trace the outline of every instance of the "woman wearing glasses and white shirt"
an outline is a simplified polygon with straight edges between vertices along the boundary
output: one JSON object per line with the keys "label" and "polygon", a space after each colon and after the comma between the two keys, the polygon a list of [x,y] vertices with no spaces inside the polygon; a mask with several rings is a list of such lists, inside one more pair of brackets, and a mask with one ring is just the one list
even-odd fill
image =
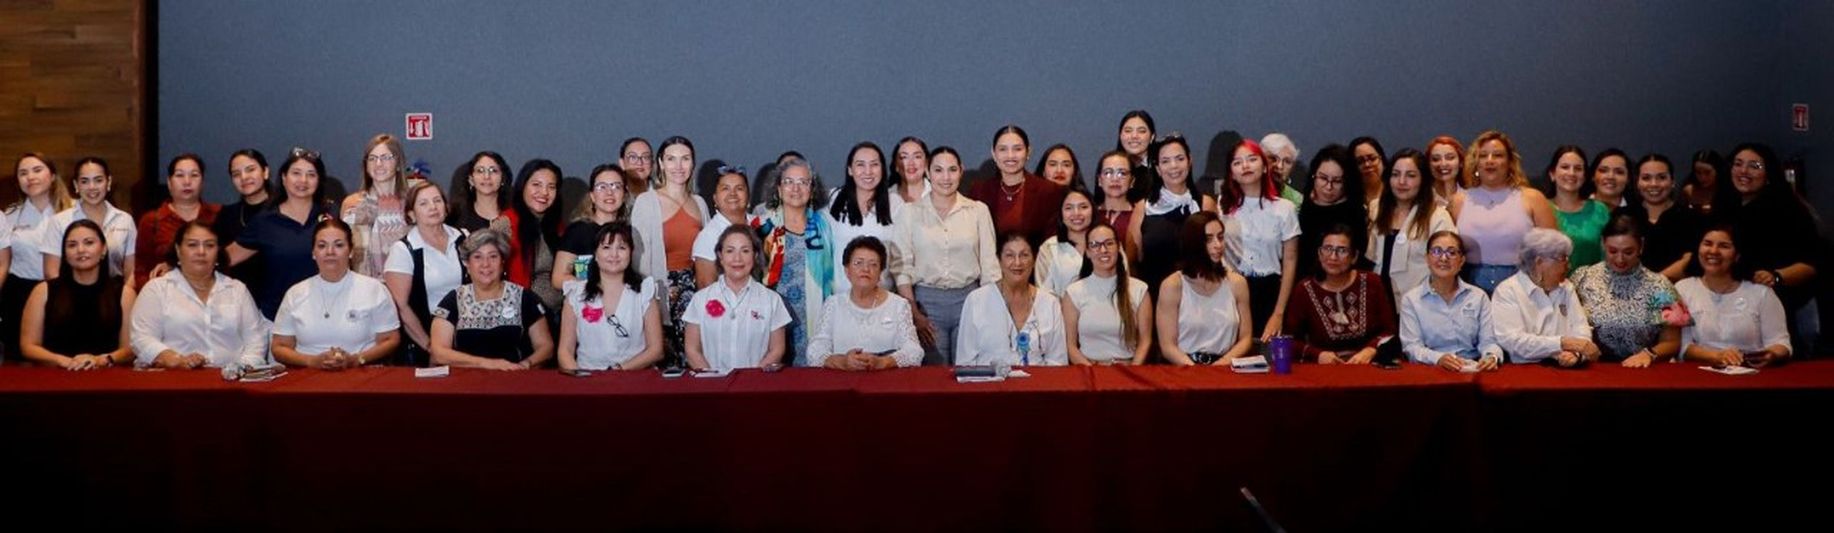
{"label": "woman wearing glasses and white shirt", "polygon": [[828,298],[809,342],[807,365],[847,371],[878,370],[918,366],[924,354],[916,335],[909,302],[890,292],[877,282],[882,279],[887,249],[877,237],[858,237],[846,245],[842,256],[846,276],[854,279],[847,293],[838,293]]}
{"label": "woman wearing glasses and white shirt", "polygon": [[1593,332],[1573,284],[1566,280],[1573,243],[1565,234],[1553,229],[1535,228],[1527,232],[1521,242],[1517,272],[1498,284],[1493,294],[1491,310],[1492,324],[1497,340],[1512,363],[1542,363],[1550,361],[1561,367],[1573,367],[1600,358],[1600,350],[1592,340]]}
{"label": "woman wearing glasses and white shirt", "polygon": [[131,318],[130,340],[136,355],[136,366],[175,369],[240,365],[260,365],[266,363],[269,326],[244,285],[218,271],[220,242],[210,223],[200,219],[188,222],[178,230],[172,253],[177,260],[177,268],[149,281],[137,295]]}
{"label": "woman wearing glasses and white shirt", "polygon": [[597,244],[586,278],[567,282],[562,286],[565,296],[561,318],[559,360],[561,370],[625,370],[646,368],[661,360],[663,348],[660,307],[657,303],[657,284],[655,280],[641,276],[633,267],[635,237],[628,223],[614,222],[599,227],[594,235]]}
{"label": "woman wearing glasses and white shirt", "polygon": [[978,288],[969,294],[962,309],[962,324],[956,342],[956,363],[960,365],[1063,366],[1069,363],[1061,300],[1048,290],[1033,283],[1035,251],[1023,234],[1007,234],[1000,238],[1000,264],[1002,276],[999,283]]}
{"label": "woman wearing glasses and white shirt", "polygon": [[1462,238],[1454,231],[1437,231],[1424,241],[1428,249],[1423,253],[1431,276],[1426,282],[1403,292],[1401,296],[1399,334],[1403,348],[1411,360],[1455,372],[1461,371],[1474,362],[1478,370],[1493,371],[1499,368],[1504,353],[1494,335],[1490,301],[1481,289],[1458,278],[1465,262],[1465,246]]}
{"label": "woman wearing glasses and white shirt", "polygon": [[1065,325],[1069,362],[1080,365],[1107,364],[1143,364],[1153,341],[1152,303],[1145,282],[1128,276],[1127,265],[1121,259],[1119,233],[1107,224],[1099,222],[1089,230],[1087,248],[1093,268],[1090,275],[1072,284],[1066,290],[1061,305]]}

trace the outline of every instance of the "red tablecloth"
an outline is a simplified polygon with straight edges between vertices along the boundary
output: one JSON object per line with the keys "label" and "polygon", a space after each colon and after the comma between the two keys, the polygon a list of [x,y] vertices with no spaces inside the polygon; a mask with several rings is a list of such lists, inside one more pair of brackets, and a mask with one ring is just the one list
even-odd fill
{"label": "red tablecloth", "polygon": [[[92,509],[67,502],[68,496],[114,495],[109,511],[59,516],[83,524],[319,530],[358,527],[478,528],[579,526],[810,529],[1246,529],[1260,526],[1235,491],[1248,486],[1292,530],[1518,528],[1579,524],[1585,513],[1628,524],[1637,516],[1689,516],[1687,493],[1713,483],[1737,483],[1736,501],[1749,501],[1750,484],[1777,478],[1779,462],[1802,463],[1801,475],[1819,474],[1828,461],[1812,454],[1834,389],[1834,363],[1815,362],[1728,378],[1677,364],[1641,371],[1602,366],[1580,372],[1521,366],[1473,377],[1414,366],[1394,371],[1363,367],[1302,366],[1291,376],[1239,375],[1218,368],[1128,367],[1032,369],[1033,378],[960,385],[941,367],[857,375],[810,368],[667,380],[650,371],[575,378],[548,371],[510,373],[457,369],[448,378],[416,379],[408,368],[368,368],[339,374],[297,370],[273,383],[226,384],[212,372],[137,372],[118,368],[79,375],[45,368],[0,367],[0,425],[12,436],[0,472],[23,510],[49,513]],[[1706,449],[1731,449],[1761,474],[1698,476]],[[1769,517],[1802,518],[1804,509],[1771,511]],[[1753,456],[1754,442],[1776,453]],[[1726,516],[1764,512],[1742,507]],[[1614,460],[1635,450],[1643,459]]]}

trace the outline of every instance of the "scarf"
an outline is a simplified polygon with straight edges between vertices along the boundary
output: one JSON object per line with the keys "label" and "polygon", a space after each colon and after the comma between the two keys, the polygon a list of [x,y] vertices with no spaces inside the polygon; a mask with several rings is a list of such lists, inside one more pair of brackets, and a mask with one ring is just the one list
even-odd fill
{"label": "scarf", "polygon": [[[834,244],[827,242],[832,234],[825,219],[812,208],[807,211],[807,223],[802,237],[809,253],[805,253],[805,265],[819,289],[823,300],[832,295],[833,265],[833,255],[828,248]],[[783,221],[782,209],[768,211],[767,216],[754,219],[753,224],[764,238],[764,254],[767,259],[767,266],[765,274],[765,286],[775,289],[781,280],[785,250],[787,246],[788,230]]]}
{"label": "scarf", "polygon": [[1162,215],[1183,209],[1188,209],[1188,212],[1195,212],[1201,207],[1190,193],[1189,188],[1184,194],[1175,194],[1166,189],[1161,188],[1158,201],[1147,206],[1146,215],[1151,216],[1157,216]]}

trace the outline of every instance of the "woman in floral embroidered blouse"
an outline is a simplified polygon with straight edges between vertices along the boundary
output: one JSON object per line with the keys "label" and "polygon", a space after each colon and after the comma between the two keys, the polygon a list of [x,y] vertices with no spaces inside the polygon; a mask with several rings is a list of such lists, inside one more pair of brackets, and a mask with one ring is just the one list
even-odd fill
{"label": "woman in floral embroidered blouse", "polygon": [[1390,292],[1374,273],[1352,269],[1358,255],[1351,238],[1355,230],[1341,224],[1324,231],[1317,254],[1322,277],[1307,278],[1295,288],[1290,299],[1290,312],[1286,314],[1284,331],[1293,336],[1301,348],[1304,358],[1323,364],[1343,363],[1368,364],[1376,357],[1378,346],[1396,334],[1396,320]]}

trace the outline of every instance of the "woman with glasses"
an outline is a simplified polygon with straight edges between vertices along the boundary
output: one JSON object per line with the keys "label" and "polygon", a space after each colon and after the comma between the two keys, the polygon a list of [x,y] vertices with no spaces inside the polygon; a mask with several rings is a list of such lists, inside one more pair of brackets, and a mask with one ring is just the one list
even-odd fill
{"label": "woman with glasses", "polygon": [[1378,346],[1396,335],[1395,312],[1390,292],[1375,274],[1354,268],[1358,254],[1351,238],[1356,230],[1339,224],[1324,231],[1317,254],[1320,263],[1319,276],[1306,278],[1293,292],[1291,312],[1286,315],[1285,331],[1295,339],[1303,359],[1323,364],[1370,364],[1378,354]]}
{"label": "woman with glasses", "polygon": [[1573,285],[1568,279],[1569,261],[1573,246],[1571,239],[1557,230],[1535,227],[1527,232],[1520,243],[1520,255],[1516,273],[1499,283],[1492,296],[1492,325],[1498,344],[1505,350],[1510,362],[1551,364],[1566,368],[1583,365],[1600,357],[1600,349],[1592,340],[1593,331]]}
{"label": "woman with glasses", "polygon": [[[1034,250],[1024,235],[1008,234],[999,238],[1001,278],[997,284],[982,286],[969,294],[962,308],[962,326],[956,339],[956,362],[960,365],[1062,366],[1068,364],[1066,341],[1060,298],[1032,282]],[[1080,196],[1080,192],[1073,191],[1073,196]]]}
{"label": "woman with glasses", "polygon": [[107,237],[108,251],[106,266],[111,276],[131,278],[135,271],[135,258],[138,229],[132,216],[109,203],[113,177],[105,160],[89,156],[76,164],[77,175],[74,184],[78,200],[75,205],[52,216],[46,225],[45,240],[40,247],[43,252],[46,280],[56,279],[63,246],[59,239],[71,223],[80,220],[96,221]]}
{"label": "woman with glasses", "polygon": [[884,244],[876,238],[868,236],[849,241],[843,256],[846,276],[855,278],[848,293],[838,293],[828,298],[810,340],[807,365],[847,371],[881,370],[917,366],[921,363],[924,353],[916,334],[909,303],[877,283],[884,273],[884,261],[888,254]]}
{"label": "woman with glasses", "polygon": [[358,258],[357,272],[365,276],[378,277],[383,275],[387,254],[392,245],[407,235],[411,227],[406,218],[406,211],[411,209],[401,201],[408,187],[402,170],[407,163],[400,141],[388,134],[378,134],[366,144],[361,189],[345,198],[340,210],[342,219],[356,231],[355,254]]}
{"label": "woman with glasses", "polygon": [[[881,241],[889,240],[894,217],[905,205],[903,199],[893,192],[891,182],[885,178],[885,166],[883,153],[875,143],[861,142],[849,151],[845,183],[834,191],[832,204],[824,214],[827,224],[833,231],[833,242],[841,245],[829,247],[835,255],[833,264],[845,264],[844,245],[862,237],[872,237]],[[834,276],[833,294],[847,294],[851,289],[851,275]],[[893,287],[888,269],[881,269],[885,275],[879,283],[885,287]]]}
{"label": "woman with glasses", "polygon": [[564,239],[555,254],[550,282],[554,287],[564,287],[566,283],[585,277],[597,248],[598,229],[607,224],[625,219],[628,180],[619,165],[603,164],[592,169],[589,181],[590,185],[588,199],[577,206],[570,222],[563,233]]}
{"label": "woman with glasses", "polygon": [[1265,135],[1259,142],[1268,155],[1268,171],[1275,179],[1280,189],[1280,196],[1297,205],[1303,205],[1304,195],[1292,184],[1291,177],[1297,166],[1297,159],[1300,155],[1299,149],[1287,135],[1278,132]]}
{"label": "woman with glasses", "polygon": [[562,370],[629,370],[647,368],[661,360],[663,349],[660,307],[657,303],[657,284],[655,280],[639,275],[633,266],[635,240],[631,227],[626,222],[612,222],[592,229],[593,238],[597,243],[589,260],[587,275],[582,279],[569,281],[562,287],[566,297],[561,316],[559,351],[559,365]]}
{"label": "woman with glasses", "polygon": [[179,236],[179,230],[194,219],[210,225],[216,218],[221,206],[202,201],[204,166],[201,156],[185,152],[175,157],[168,163],[166,183],[168,199],[158,208],[139,217],[135,256],[147,259],[135,263],[134,286],[137,291],[164,271],[155,272],[156,267],[167,266],[163,259],[169,256]]}
{"label": "woman with glasses", "polygon": [[1476,186],[1465,191],[1464,195],[1453,200],[1450,211],[1455,224],[1470,246],[1466,278],[1477,286],[1492,294],[1500,283],[1517,272],[1519,251],[1525,235],[1533,228],[1555,229],[1556,225],[1554,210],[1544,194],[1528,186],[1527,178],[1521,169],[1521,158],[1510,137],[1498,131],[1490,130],[1481,134],[1471,144],[1464,159],[1468,175],[1472,175]]}
{"label": "woman with glasses", "polygon": [[1425,283],[1403,292],[1401,298],[1399,334],[1403,349],[1412,361],[1454,372],[1470,370],[1493,371],[1500,367],[1503,351],[1496,338],[1492,324],[1489,298],[1478,288],[1458,278],[1464,263],[1464,240],[1453,231],[1436,231],[1426,240],[1427,246],[1424,255],[1431,275]]}
{"label": "woman with glasses", "polygon": [[1383,180],[1386,175],[1387,154],[1380,143],[1372,137],[1364,136],[1352,140],[1349,146],[1357,164],[1356,168],[1361,178],[1361,189],[1367,195],[1356,202],[1360,205],[1364,205],[1379,198],[1384,186]]}
{"label": "woman with glasses", "polygon": [[[1096,194],[1099,201],[1095,207],[1095,213],[1098,221],[1116,228],[1132,228],[1136,214],[1132,197],[1138,175],[1134,174],[1135,168],[1147,168],[1131,166],[1128,153],[1117,150],[1106,153],[1098,160],[1097,175],[1098,190]],[[1137,257],[1139,252],[1135,247],[1135,243],[1126,240],[1132,232],[1122,232],[1120,236],[1123,254],[1129,257]]]}
{"label": "woman with glasses", "polygon": [[[1258,144],[1249,140],[1242,140],[1231,151],[1230,175],[1223,188],[1224,196],[1219,201],[1225,227],[1225,251],[1228,263],[1245,276],[1249,287],[1253,329],[1250,334],[1265,342],[1280,334],[1295,279],[1299,252],[1300,222],[1294,205],[1280,197],[1270,174],[1266,172],[1263,154]],[[1315,158],[1313,168],[1318,169],[1323,159]]]}
{"label": "woman with glasses", "polygon": [[1070,364],[1080,365],[1143,365],[1153,343],[1153,304],[1144,282],[1128,275],[1127,264],[1121,260],[1119,232],[1104,224],[1098,223],[1089,230],[1087,249],[1092,268],[1089,275],[1070,285],[1061,301]]}
{"label": "woman with glasses", "polygon": [[505,266],[510,248],[507,237],[493,230],[483,230],[469,234],[459,246],[470,281],[447,295],[433,312],[431,360],[434,364],[502,370],[523,370],[540,366],[553,356],[554,342],[546,324],[545,311],[535,295],[516,284],[506,280]]}
{"label": "woman with glasses", "polygon": [[232,266],[241,264],[257,256],[261,257],[265,268],[255,274],[252,280],[244,280],[265,316],[273,321],[291,287],[319,273],[313,258],[315,228],[323,221],[333,219],[322,182],[325,167],[317,152],[295,147],[283,163],[278,177],[284,197],[256,216],[229,247],[227,253]]}
{"label": "woman with glasses", "polygon": [[1738,233],[1739,250],[1753,282],[1770,287],[1782,302],[1788,315],[1791,335],[1801,353],[1814,354],[1813,335],[1804,335],[1804,328],[1796,322],[1797,315],[1812,301],[1818,277],[1817,261],[1821,248],[1816,219],[1809,206],[1785,178],[1780,161],[1768,145],[1747,142],[1731,150],[1730,175],[1722,180],[1713,204],[1714,217],[1732,225]]}
{"label": "woman with glasses", "polygon": [[832,242],[834,231],[819,211],[827,202],[825,189],[807,161],[793,156],[780,161],[762,185],[771,193],[763,216],[757,221],[759,233],[763,237],[764,284],[780,294],[793,319],[788,329],[789,349],[785,363],[789,366],[805,366],[804,355],[811,324],[820,322],[823,303],[832,293],[836,256],[827,248],[838,245]]}
{"label": "woman with glasses", "polygon": [[641,193],[632,201],[631,218],[638,240],[638,271],[661,284],[663,292],[665,336],[665,366],[677,366],[684,352],[684,332],[679,320],[696,288],[692,252],[693,243],[708,219],[709,211],[704,201],[694,190],[693,171],[696,155],[692,142],[684,137],[674,136],[664,140],[656,159],[661,179],[651,178],[651,190]]}
{"label": "woman with glasses", "polygon": [[492,229],[507,235],[515,235],[512,225],[511,203],[506,192],[509,167],[507,161],[499,154],[489,151],[475,153],[465,164],[456,168],[451,189],[454,197],[451,215],[454,226],[467,232]]}
{"label": "woman with glasses", "polygon": [[999,234],[1019,232],[1038,243],[1046,238],[1055,225],[1048,213],[1054,213],[1061,203],[1065,187],[1049,181],[1024,169],[1030,154],[1029,137],[1023,128],[1009,124],[996,131],[991,154],[999,175],[992,179],[982,180],[968,191],[968,197],[987,205],[994,218],[995,231]]}
{"label": "woman with glasses", "polygon": [[921,200],[908,206],[898,214],[893,240],[893,269],[900,295],[915,304],[913,316],[919,338],[926,347],[925,365],[954,365],[954,343],[962,306],[968,294],[976,287],[996,283],[1000,278],[992,219],[985,204],[961,195],[959,189],[963,169],[959,154],[952,147],[937,147],[929,154],[931,191]]}
{"label": "woman with glasses", "polygon": [[1396,301],[1428,279],[1429,269],[1426,254],[1427,236],[1443,231],[1456,231],[1449,214],[1434,200],[1435,190],[1426,180],[1427,158],[1421,152],[1409,148],[1400,150],[1388,165],[1389,171],[1388,185],[1380,199],[1369,206],[1369,211],[1373,214],[1365,257],[1374,263],[1372,271],[1378,274],[1390,288]]}
{"label": "woman with glasses", "polygon": [[622,142],[618,154],[626,180],[627,194],[639,195],[650,190],[650,184],[654,173],[656,161],[652,147],[648,140],[641,137],[631,137]]}
{"label": "woman with glasses", "polygon": [[1216,199],[1195,190],[1190,179],[1192,165],[1188,145],[1182,136],[1174,134],[1154,144],[1150,151],[1155,171],[1148,176],[1147,197],[1135,203],[1134,211],[1140,214],[1128,229],[1131,234],[1127,240],[1139,248],[1135,264],[1137,277],[1146,282],[1150,293],[1157,293],[1159,284],[1176,269],[1177,263],[1184,255],[1180,250],[1181,244],[1179,233],[1185,219],[1197,212],[1216,212]]}
{"label": "woman with glasses", "polygon": [[1300,230],[1297,271],[1301,277],[1317,276],[1319,264],[1316,252],[1326,230],[1340,224],[1353,230],[1352,247],[1360,251],[1367,249],[1370,223],[1369,206],[1374,203],[1357,200],[1364,197],[1364,183],[1351,174],[1355,164],[1351,151],[1340,145],[1332,144],[1324,147],[1312,159],[1312,187],[1304,203],[1299,206],[1298,217]]}

